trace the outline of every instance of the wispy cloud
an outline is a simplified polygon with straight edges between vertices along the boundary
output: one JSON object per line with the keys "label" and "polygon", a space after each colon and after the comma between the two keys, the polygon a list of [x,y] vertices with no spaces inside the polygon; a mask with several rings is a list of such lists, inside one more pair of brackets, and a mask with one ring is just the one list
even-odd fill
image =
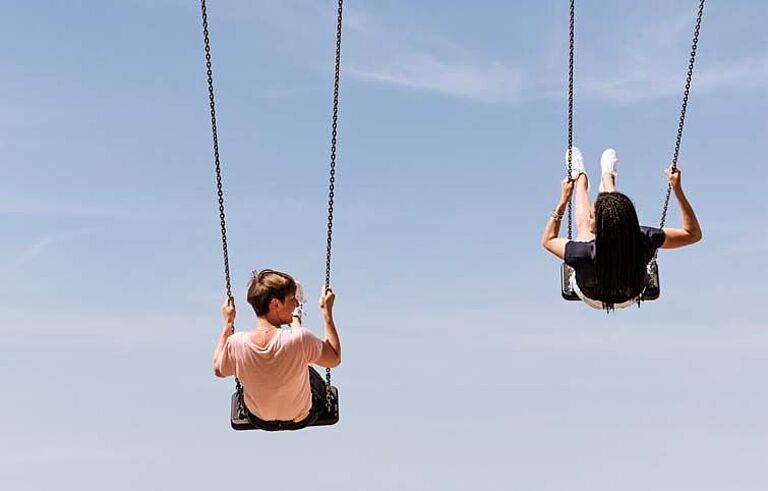
{"label": "wispy cloud", "polygon": [[[362,81],[485,103],[513,104],[541,99],[562,98],[567,54],[567,38],[566,9],[556,10],[549,25],[536,26],[537,36],[550,41],[524,47],[511,45],[508,59],[492,58],[477,48],[470,48],[456,37],[427,29],[422,25],[392,21],[355,5],[345,7],[344,67],[342,76]],[[599,34],[589,35],[579,32],[577,47],[577,96],[619,105],[634,104],[662,98],[681,97],[696,11],[687,5],[683,7],[670,6],[668,12],[641,26],[629,16],[612,23]],[[317,44],[321,27],[325,37],[336,20],[332,2],[320,3],[295,0],[252,11],[251,17],[271,20],[264,28],[280,30],[279,36],[288,38],[279,48],[312,61],[313,68],[327,70],[329,46]],[[693,87],[696,93],[733,90],[764,90],[768,85],[768,53],[742,54],[741,58],[725,60],[709,60],[705,51],[700,51],[694,75]],[[710,35],[705,17],[703,36]],[[296,25],[315,26],[297,30]],[[273,19],[286,19],[274,24]]]}
{"label": "wispy cloud", "polygon": [[353,10],[347,22],[349,54],[345,74],[356,79],[486,103],[514,103],[520,100],[523,77],[519,69],[502,61],[485,59],[481,54],[471,52],[453,40],[444,38],[436,34],[413,31],[402,25],[395,29],[366,12],[359,10]]}
{"label": "wispy cloud", "polygon": [[166,341],[186,330],[193,330],[203,334],[207,328],[206,320],[211,323],[216,322],[208,311],[195,313],[198,315],[160,312],[157,308],[147,306],[139,312],[108,312],[104,309],[91,308],[90,312],[84,307],[54,313],[48,312],[40,312],[18,306],[0,308],[0,342],[26,342],[47,339],[52,343],[60,343],[66,340],[76,343],[86,341],[93,342],[134,341],[141,342],[153,339],[157,341]]}
{"label": "wispy cloud", "polygon": [[111,203],[85,203],[44,201],[34,201],[21,197],[15,197],[8,195],[0,203],[0,215],[37,216],[53,216],[63,218],[101,219],[113,221],[134,222],[149,222],[182,221],[200,217],[199,213],[178,207],[160,206],[148,206],[142,203],[115,204]]}
{"label": "wispy cloud", "polygon": [[15,262],[15,266],[20,266],[31,261],[41,254],[44,250],[56,241],[56,237],[50,236],[35,241],[20,253]]}
{"label": "wispy cloud", "polygon": [[[345,6],[344,18],[343,77],[351,79],[486,103],[514,103],[520,100],[523,75],[518,68],[501,60],[488,59],[483,53],[472,52],[456,41],[432,31],[426,32],[423,27],[400,22],[395,27],[386,18],[380,17],[356,5]],[[309,61],[315,70],[327,72],[331,45],[318,45],[318,38],[330,42],[329,35],[337,17],[333,2],[322,3],[295,0],[268,6],[268,13],[254,11],[247,15],[251,18],[285,19],[284,22],[264,24],[265,29],[278,29],[280,38],[285,38],[278,49]],[[307,29],[296,30],[297,25],[307,26]],[[234,23],[237,18],[229,17]]]}
{"label": "wispy cloud", "polygon": [[[611,43],[604,43],[602,39],[581,49],[580,57],[585,61],[580,67],[584,77],[577,83],[585,96],[619,104],[633,104],[661,98],[682,96],[691,45],[695,17],[688,7],[662,21],[657,20],[639,28],[628,26],[620,30],[622,37]],[[768,53],[746,55],[736,59],[710,61],[707,56],[706,44],[702,47],[700,42],[693,78],[693,90],[699,93],[734,90],[755,89],[764,90],[768,83]],[[706,18],[702,36],[708,36]]]}
{"label": "wispy cloud", "polygon": [[85,236],[90,233],[93,229],[82,229],[78,230],[73,230],[66,232],[46,235],[33,240],[23,247],[16,255],[10,254],[6,257],[4,262],[9,269],[16,269],[28,265],[44,255],[50,249],[67,241]]}
{"label": "wispy cloud", "polygon": [[389,63],[352,66],[346,73],[355,78],[468,99],[487,103],[500,102],[511,103],[520,101],[521,77],[517,71],[499,62],[493,62],[485,65],[462,62],[454,63],[441,60],[428,53],[404,52],[393,56]]}
{"label": "wispy cloud", "polygon": [[[346,73],[358,79],[451,96],[487,103],[517,103],[540,98],[562,97],[561,89],[553,87],[552,80],[561,81],[563,77],[552,77],[555,70],[564,73],[566,50],[560,51],[561,63],[555,62],[551,46],[539,56],[530,56],[524,64],[498,61],[482,61],[483,53],[471,53],[446,38],[439,42],[417,36],[405,42],[397,42],[398,34],[361,12],[355,25],[357,40],[365,47],[353,55]],[[631,26],[618,26],[612,36],[622,36],[615,42],[606,43],[602,37],[596,43],[579,46],[577,55],[578,69],[577,90],[586,97],[616,104],[633,104],[661,98],[682,96],[694,18],[688,8],[662,21],[655,21],[639,28]],[[705,61],[700,50],[694,74],[694,91],[711,92],[722,90],[764,90],[768,85],[768,54],[749,55],[739,59],[723,61]]]}
{"label": "wispy cloud", "polygon": [[726,89],[759,89],[765,91],[768,87],[768,54],[764,55],[748,57],[733,61],[724,62],[704,67],[698,78],[698,84],[703,90]]}
{"label": "wispy cloud", "polygon": [[[604,78],[588,77],[580,86],[586,96],[617,103],[628,104],[668,97],[682,97],[685,79],[684,67],[678,62],[676,67],[670,67],[671,63],[658,64],[648,60],[639,60],[616,69],[614,74]],[[699,93],[740,90],[765,90],[768,85],[768,55],[745,58],[738,60],[709,64],[695,69],[692,85],[694,91]]]}

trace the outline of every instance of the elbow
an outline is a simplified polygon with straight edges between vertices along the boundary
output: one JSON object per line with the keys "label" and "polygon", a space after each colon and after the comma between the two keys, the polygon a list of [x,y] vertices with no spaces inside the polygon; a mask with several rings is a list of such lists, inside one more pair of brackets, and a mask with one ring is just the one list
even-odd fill
{"label": "elbow", "polygon": [[554,235],[545,231],[541,238],[541,244],[543,248],[548,250],[549,249],[549,245],[552,240],[558,236]]}
{"label": "elbow", "polygon": [[690,243],[695,243],[701,241],[703,237],[703,233],[702,233],[701,229],[697,229],[692,235],[692,242]]}
{"label": "elbow", "polygon": [[218,378],[226,378],[226,375],[222,372],[221,367],[217,360],[215,358],[213,365],[213,369],[214,375]]}
{"label": "elbow", "polygon": [[688,232],[684,245],[691,245],[696,243],[702,240],[702,233],[700,229],[696,229],[698,230]]}
{"label": "elbow", "polygon": [[562,260],[564,252],[559,252],[559,248],[555,238],[553,239],[546,239],[542,240],[542,245],[545,250],[558,257]]}
{"label": "elbow", "polygon": [[333,368],[338,367],[341,363],[341,352],[339,351],[335,352],[335,356],[330,360],[327,366],[327,368]]}

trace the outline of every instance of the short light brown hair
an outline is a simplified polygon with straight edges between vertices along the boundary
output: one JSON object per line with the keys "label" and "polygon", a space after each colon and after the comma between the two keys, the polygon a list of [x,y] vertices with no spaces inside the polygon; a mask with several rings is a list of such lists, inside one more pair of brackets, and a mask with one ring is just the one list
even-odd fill
{"label": "short light brown hair", "polygon": [[288,295],[296,293],[297,286],[295,280],[287,273],[266,269],[261,271],[254,271],[248,286],[247,295],[247,301],[254,309],[257,316],[263,316],[267,314],[269,310],[269,305],[272,299],[276,299],[283,301]]}

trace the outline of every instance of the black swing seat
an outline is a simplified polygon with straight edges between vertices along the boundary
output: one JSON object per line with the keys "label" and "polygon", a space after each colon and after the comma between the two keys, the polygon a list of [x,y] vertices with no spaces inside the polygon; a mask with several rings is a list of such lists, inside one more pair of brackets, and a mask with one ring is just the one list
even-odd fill
{"label": "black swing seat", "polygon": [[[658,266],[656,260],[651,260],[647,266],[646,282],[645,287],[641,296],[641,301],[648,301],[657,300],[660,296],[660,284]],[[571,286],[571,277],[575,274],[575,270],[564,262],[561,264],[561,294],[564,299],[570,301],[579,301],[581,300]]]}
{"label": "black swing seat", "polygon": [[[278,431],[290,431],[297,430],[311,426],[327,426],[336,424],[339,420],[339,406],[338,389],[334,386],[330,386],[330,412],[324,398],[318,406],[322,409],[316,413],[314,407],[309,417],[302,421],[297,422],[291,421],[268,421],[262,420],[250,413],[244,403],[242,389],[233,393],[231,400],[231,428],[238,431],[249,430]],[[320,401],[313,400],[313,406]]]}

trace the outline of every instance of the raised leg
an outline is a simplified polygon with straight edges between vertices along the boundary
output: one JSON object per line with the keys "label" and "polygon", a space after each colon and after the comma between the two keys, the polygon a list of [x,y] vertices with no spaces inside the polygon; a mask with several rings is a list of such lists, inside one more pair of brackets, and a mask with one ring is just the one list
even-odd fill
{"label": "raised leg", "polygon": [[602,153],[600,161],[601,169],[601,179],[600,192],[616,192],[616,177],[618,170],[619,159],[615,149],[609,148]]}
{"label": "raised leg", "polygon": [[591,230],[591,224],[592,205],[588,191],[588,179],[586,174],[582,173],[576,179],[574,194],[575,194],[575,219],[577,230],[577,240],[582,241],[589,241],[595,238]]}
{"label": "raised leg", "polygon": [[603,192],[616,192],[616,178],[615,174],[609,173],[602,173],[601,180],[602,185],[601,190]]}

